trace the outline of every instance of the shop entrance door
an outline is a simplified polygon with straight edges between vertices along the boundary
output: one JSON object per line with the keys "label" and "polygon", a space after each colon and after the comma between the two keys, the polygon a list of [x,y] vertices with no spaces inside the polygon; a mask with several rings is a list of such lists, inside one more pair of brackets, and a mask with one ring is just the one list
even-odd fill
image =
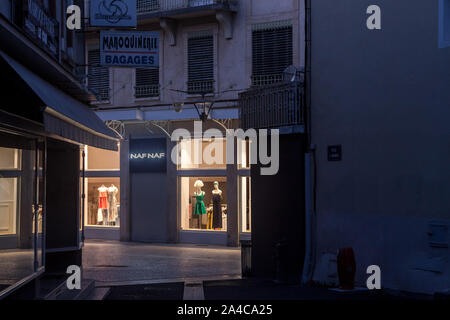
{"label": "shop entrance door", "polygon": [[167,178],[165,173],[133,173],[131,176],[131,237],[132,241],[145,242],[167,242],[166,197],[166,188]]}

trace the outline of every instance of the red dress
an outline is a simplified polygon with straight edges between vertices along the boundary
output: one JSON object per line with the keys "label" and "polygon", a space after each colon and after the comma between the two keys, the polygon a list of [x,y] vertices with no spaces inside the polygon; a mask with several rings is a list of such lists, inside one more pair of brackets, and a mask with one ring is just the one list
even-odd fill
{"label": "red dress", "polygon": [[106,209],[108,208],[107,199],[107,189],[104,190],[106,191],[99,191],[99,209]]}

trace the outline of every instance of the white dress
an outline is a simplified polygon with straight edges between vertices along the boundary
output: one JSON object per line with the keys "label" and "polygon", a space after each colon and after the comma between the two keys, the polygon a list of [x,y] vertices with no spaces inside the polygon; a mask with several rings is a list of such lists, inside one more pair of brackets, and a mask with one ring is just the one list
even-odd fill
{"label": "white dress", "polygon": [[109,211],[108,220],[109,222],[113,222],[117,219],[118,215],[117,204],[117,200],[116,196],[118,192],[118,188],[116,186],[112,186],[108,188],[108,199]]}

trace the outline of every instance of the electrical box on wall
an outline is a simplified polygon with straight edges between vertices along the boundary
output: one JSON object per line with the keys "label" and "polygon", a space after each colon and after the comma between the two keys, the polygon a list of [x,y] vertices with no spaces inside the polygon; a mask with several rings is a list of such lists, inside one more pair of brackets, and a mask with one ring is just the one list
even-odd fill
{"label": "electrical box on wall", "polygon": [[342,159],[342,146],[340,145],[331,145],[333,146],[328,146],[328,161],[341,161]]}

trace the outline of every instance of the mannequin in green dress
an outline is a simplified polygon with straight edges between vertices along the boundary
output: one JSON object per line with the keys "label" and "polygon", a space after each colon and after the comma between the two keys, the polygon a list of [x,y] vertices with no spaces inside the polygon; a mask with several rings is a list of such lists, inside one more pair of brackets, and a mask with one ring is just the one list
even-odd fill
{"label": "mannequin in green dress", "polygon": [[204,202],[204,200],[205,192],[200,189],[204,186],[203,181],[199,180],[198,180],[194,183],[194,188],[195,186],[196,190],[194,194],[196,198],[196,202],[195,207],[194,214],[198,216],[199,220],[199,227],[201,227],[201,216],[206,214],[206,208]]}

